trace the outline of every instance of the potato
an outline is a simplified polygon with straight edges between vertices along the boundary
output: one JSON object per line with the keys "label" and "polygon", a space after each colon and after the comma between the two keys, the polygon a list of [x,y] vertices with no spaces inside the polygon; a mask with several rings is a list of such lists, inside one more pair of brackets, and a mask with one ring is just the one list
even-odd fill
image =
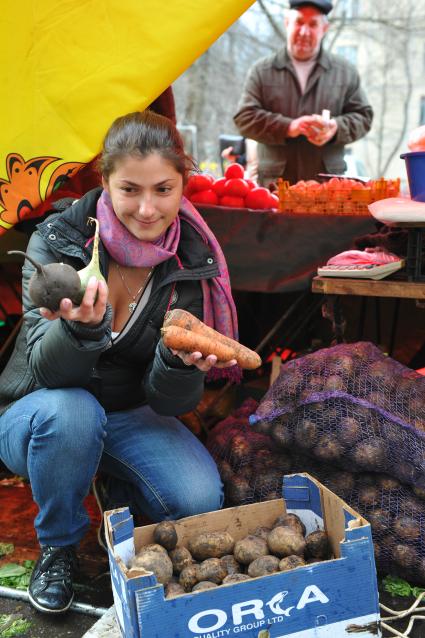
{"label": "potato", "polygon": [[385,442],[381,439],[380,440],[372,439],[366,439],[357,444],[351,453],[352,458],[356,465],[363,469],[374,470],[386,469],[387,464],[388,452]]}
{"label": "potato", "polygon": [[201,581],[195,585],[192,589],[192,592],[201,591],[208,589],[216,588],[218,586],[216,583],[209,581]]}
{"label": "potato", "polygon": [[383,490],[387,491],[398,490],[401,486],[400,482],[396,479],[390,476],[383,474],[378,475],[378,479],[377,483]]}
{"label": "potato", "polygon": [[218,470],[221,478],[223,482],[229,481],[233,478],[234,474],[233,470],[229,462],[228,462],[224,460],[219,460],[217,463]]}
{"label": "potato", "polygon": [[227,532],[204,532],[189,540],[188,548],[194,558],[200,561],[210,558],[219,558],[227,554],[232,554],[235,543],[233,537]]}
{"label": "potato", "polygon": [[234,476],[232,479],[226,482],[225,487],[226,496],[230,504],[234,505],[238,505],[250,500],[253,494],[253,489],[245,478]]}
{"label": "potato", "polygon": [[183,569],[188,566],[192,564],[194,561],[192,556],[188,549],[184,547],[177,547],[169,552],[169,556],[171,560],[173,565],[174,573],[180,574]]}
{"label": "potato", "polygon": [[270,532],[272,528],[261,526],[257,526],[252,533],[252,535],[257,536],[266,540],[268,535]]}
{"label": "potato", "polygon": [[320,459],[323,462],[331,462],[339,460],[343,456],[344,448],[342,444],[336,439],[334,435],[326,434],[321,436],[319,441],[316,445],[312,450],[312,451],[316,458]]}
{"label": "potato", "polygon": [[287,513],[282,515],[277,518],[273,524],[273,528],[278,526],[283,527],[289,527],[304,536],[306,532],[306,529],[304,524],[299,517],[295,514],[291,513]]}
{"label": "potato", "polygon": [[245,435],[240,434],[236,434],[231,440],[231,444],[230,449],[231,459],[232,463],[244,461],[250,457],[252,451],[250,442],[246,439]]}
{"label": "potato", "polygon": [[371,486],[366,487],[362,487],[359,491],[359,502],[364,506],[372,506],[377,504],[381,502],[381,489]]}
{"label": "potato", "polygon": [[304,419],[297,423],[295,429],[294,437],[296,442],[298,446],[304,449],[312,449],[317,442],[319,434],[319,430],[316,423],[309,419]]}
{"label": "potato", "polygon": [[234,555],[236,560],[243,565],[248,565],[257,558],[269,554],[266,540],[260,537],[252,535],[249,535],[244,538],[236,542],[234,548]]}
{"label": "potato", "polygon": [[252,427],[253,430],[258,433],[268,435],[270,432],[271,427],[272,423],[270,420],[266,419],[260,419],[254,423]]}
{"label": "potato", "polygon": [[363,433],[361,425],[358,419],[353,417],[347,416],[342,418],[339,423],[337,434],[339,439],[345,447],[351,447],[361,438]]}
{"label": "potato", "polygon": [[389,529],[391,522],[391,517],[388,511],[384,509],[378,508],[372,512],[367,515],[367,521],[371,524],[372,530],[376,534],[382,534],[386,533]]}
{"label": "potato", "polygon": [[292,444],[293,437],[291,429],[288,426],[286,420],[281,417],[272,425],[270,432],[270,434],[275,444],[280,448],[289,448]]}
{"label": "potato", "polygon": [[418,476],[418,472],[414,465],[406,461],[399,460],[394,468],[399,479],[404,483],[413,485],[416,481]]}
{"label": "potato", "polygon": [[240,573],[233,573],[235,574],[230,574],[224,578],[222,585],[223,584],[231,584],[240,582],[252,579],[249,575]]}
{"label": "potato", "polygon": [[407,545],[401,544],[396,544],[393,549],[392,558],[395,564],[403,568],[412,568],[416,565],[418,557],[417,551],[412,547]]}
{"label": "potato", "polygon": [[326,380],[323,388],[325,392],[326,391],[340,391],[345,389],[345,383],[343,378],[336,374],[332,375],[330,375]]}
{"label": "potato", "polygon": [[156,552],[160,553],[164,555],[168,555],[166,550],[163,546],[156,543],[152,543],[145,546],[144,546],[139,550],[138,555],[141,555],[142,553],[151,552]]}
{"label": "potato", "polygon": [[331,550],[327,533],[321,530],[317,530],[312,532],[305,537],[306,550],[306,554],[309,558],[322,559],[326,559],[330,558],[331,554]]}
{"label": "potato", "polygon": [[168,583],[172,577],[173,573],[173,566],[171,560],[168,556],[157,551],[149,551],[136,555],[131,562],[130,567],[137,569],[144,569],[153,572],[158,582],[162,584]]}
{"label": "potato", "polygon": [[198,573],[198,564],[193,564],[184,568],[180,574],[179,581],[180,585],[184,588],[185,592],[190,592],[195,584],[199,582]]}
{"label": "potato", "polygon": [[171,521],[163,521],[155,526],[153,534],[154,541],[168,550],[172,550],[176,547],[177,543],[177,534],[174,523]]}
{"label": "potato", "polygon": [[210,558],[202,562],[198,567],[198,577],[199,581],[210,581],[219,585],[228,574],[227,570],[224,563],[218,558]]}
{"label": "potato", "polygon": [[174,582],[170,582],[166,584],[165,589],[165,594],[166,598],[170,598],[178,596],[185,594],[185,590],[184,589],[179,583]]}
{"label": "potato", "polygon": [[306,545],[304,537],[299,533],[288,527],[281,527],[277,526],[271,531],[267,539],[268,546],[271,553],[279,557],[283,557],[295,554],[302,556],[304,553]]}
{"label": "potato", "polygon": [[413,486],[413,491],[416,496],[424,500],[425,500],[425,487]]}
{"label": "potato", "polygon": [[301,556],[295,555],[291,555],[283,558],[279,561],[279,571],[288,571],[304,565],[306,564],[305,560]]}
{"label": "potato", "polygon": [[256,451],[252,466],[254,474],[270,470],[280,472],[281,478],[286,473],[288,473],[292,466],[292,454],[285,450],[280,449],[277,453],[265,448]]}
{"label": "potato", "polygon": [[326,482],[326,486],[332,491],[342,498],[348,497],[354,488],[355,484],[355,481],[352,473],[345,471],[335,471],[330,474],[329,478]]}
{"label": "potato", "polygon": [[258,577],[265,576],[272,573],[279,571],[279,560],[277,557],[269,555],[265,555],[254,560],[249,564],[248,569],[248,575],[253,578]]}
{"label": "potato", "polygon": [[259,497],[259,501],[261,502],[279,499],[283,497],[282,496],[281,490],[272,490],[270,491],[265,493]]}
{"label": "potato", "polygon": [[224,556],[220,559],[222,563],[227,571],[227,574],[230,575],[243,572],[242,571],[242,567],[241,566],[234,557],[234,556],[230,554]]}
{"label": "potato", "polygon": [[253,474],[253,468],[251,464],[249,463],[245,463],[238,468],[237,474],[238,478],[242,478],[250,482],[251,479]]}
{"label": "potato", "polygon": [[274,491],[277,489],[281,489],[282,483],[282,475],[281,471],[268,469],[264,472],[260,472],[253,479],[252,484],[257,495],[260,495]]}
{"label": "potato", "polygon": [[393,522],[393,528],[394,532],[400,539],[405,540],[415,541],[420,539],[420,526],[419,522],[412,518],[406,516],[398,518],[395,518]]}

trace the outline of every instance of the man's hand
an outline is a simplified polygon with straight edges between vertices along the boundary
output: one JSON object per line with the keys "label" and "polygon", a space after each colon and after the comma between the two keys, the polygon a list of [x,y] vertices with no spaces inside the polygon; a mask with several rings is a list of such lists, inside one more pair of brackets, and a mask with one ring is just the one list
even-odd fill
{"label": "man's hand", "polygon": [[316,116],[312,115],[308,116],[302,116],[291,121],[287,131],[287,137],[294,138],[299,136],[304,135],[308,137],[312,128],[316,122]]}
{"label": "man's hand", "polygon": [[335,136],[338,127],[337,123],[335,119],[325,120],[320,116],[313,116],[317,119],[312,126],[307,136],[308,141],[313,144],[318,146],[322,146],[331,140]]}

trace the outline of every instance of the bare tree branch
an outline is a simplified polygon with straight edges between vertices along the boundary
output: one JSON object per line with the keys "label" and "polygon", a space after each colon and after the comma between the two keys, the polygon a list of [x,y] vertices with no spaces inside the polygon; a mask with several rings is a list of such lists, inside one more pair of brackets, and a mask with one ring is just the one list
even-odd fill
{"label": "bare tree branch", "polygon": [[278,24],[274,18],[265,5],[264,0],[257,0],[259,5],[260,6],[270,25],[276,35],[280,38],[285,40],[285,34],[282,28]]}

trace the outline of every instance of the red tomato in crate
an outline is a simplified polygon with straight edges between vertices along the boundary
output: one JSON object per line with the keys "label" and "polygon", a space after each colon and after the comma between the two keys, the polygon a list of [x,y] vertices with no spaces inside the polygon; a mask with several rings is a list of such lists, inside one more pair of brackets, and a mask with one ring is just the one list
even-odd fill
{"label": "red tomato in crate", "polygon": [[201,191],[208,190],[212,188],[213,181],[214,181],[212,176],[203,174],[198,174],[196,175],[191,175],[188,181],[187,187],[189,193],[193,193]]}
{"label": "red tomato in crate", "polygon": [[231,178],[226,181],[223,188],[224,192],[224,195],[239,197],[244,197],[249,193],[250,189],[248,185],[244,179],[238,178]]}
{"label": "red tomato in crate", "polygon": [[245,179],[245,180],[248,185],[251,191],[254,188],[258,187],[258,184],[254,181],[250,179]]}
{"label": "red tomato in crate", "polygon": [[221,197],[225,194],[224,191],[224,186],[227,181],[227,178],[223,177],[214,181],[213,185],[213,189],[219,197]]}
{"label": "red tomato in crate", "polygon": [[245,199],[245,201],[247,208],[256,209],[269,209],[271,204],[270,199],[271,193],[267,188],[261,187],[256,187],[249,192]]}
{"label": "red tomato in crate", "polygon": [[200,191],[193,193],[190,197],[190,201],[193,203],[203,204],[218,205],[218,197],[215,191],[211,189]]}
{"label": "red tomato in crate", "polygon": [[226,169],[224,173],[224,176],[228,179],[238,178],[242,178],[243,180],[244,174],[244,169],[241,165],[237,163],[234,163],[229,165]]}
{"label": "red tomato in crate", "polygon": [[244,208],[245,206],[245,200],[243,197],[239,197],[227,195],[224,196],[219,199],[219,205],[227,207]]}

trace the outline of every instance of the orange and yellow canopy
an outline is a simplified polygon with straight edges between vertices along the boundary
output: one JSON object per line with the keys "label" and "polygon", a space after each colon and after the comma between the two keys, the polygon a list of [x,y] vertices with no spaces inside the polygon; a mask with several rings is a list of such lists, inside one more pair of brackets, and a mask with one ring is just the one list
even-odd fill
{"label": "orange and yellow canopy", "polygon": [[1,81],[3,92],[0,109],[2,128],[0,139],[0,235],[20,220],[31,216],[39,203],[50,195],[61,177],[74,174],[98,153],[103,136],[114,118],[127,112],[144,109],[187,68],[254,2],[252,0],[133,0],[21,0],[18,2],[6,2],[0,13],[2,49]]}

